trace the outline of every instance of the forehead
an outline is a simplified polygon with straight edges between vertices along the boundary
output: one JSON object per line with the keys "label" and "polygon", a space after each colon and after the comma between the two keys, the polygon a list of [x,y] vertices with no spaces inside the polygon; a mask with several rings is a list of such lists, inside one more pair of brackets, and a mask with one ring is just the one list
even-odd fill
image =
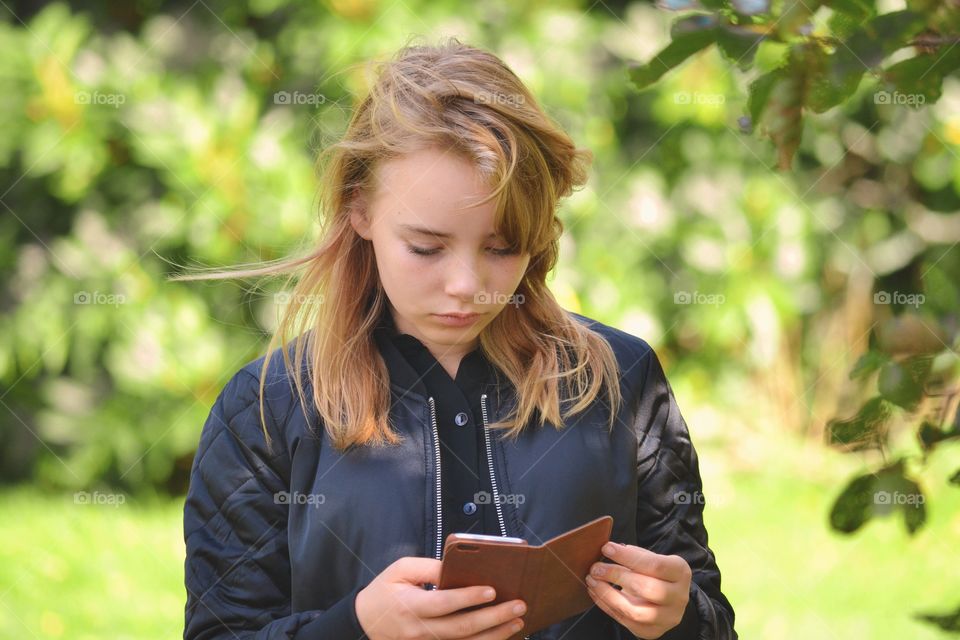
{"label": "forehead", "polygon": [[374,193],[371,204],[375,216],[388,216],[390,221],[401,230],[416,233],[429,229],[444,232],[449,236],[462,231],[473,235],[482,227],[485,235],[492,230],[496,207],[495,200],[477,204],[491,193],[491,189],[473,164],[455,151],[430,148],[384,161],[374,169]]}

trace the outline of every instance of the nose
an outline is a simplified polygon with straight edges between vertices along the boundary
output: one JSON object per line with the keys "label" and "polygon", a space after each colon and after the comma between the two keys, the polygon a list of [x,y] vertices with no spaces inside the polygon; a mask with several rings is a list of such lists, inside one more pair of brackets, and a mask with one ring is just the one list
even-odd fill
{"label": "nose", "polygon": [[483,289],[484,280],[480,264],[476,261],[462,258],[450,264],[445,287],[447,295],[458,298],[472,304],[476,303],[475,298]]}

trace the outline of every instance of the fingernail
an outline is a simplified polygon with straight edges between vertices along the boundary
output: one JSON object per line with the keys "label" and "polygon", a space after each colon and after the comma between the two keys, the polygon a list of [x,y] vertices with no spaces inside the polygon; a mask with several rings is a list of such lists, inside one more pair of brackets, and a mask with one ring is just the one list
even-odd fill
{"label": "fingernail", "polygon": [[483,592],[483,597],[488,600],[491,599],[495,598],[495,591],[492,589],[488,589]]}
{"label": "fingernail", "polygon": [[589,586],[594,587],[597,585],[597,581],[589,575],[586,577],[586,581]]}
{"label": "fingernail", "polygon": [[522,627],[523,625],[523,621],[518,621],[514,623],[512,628],[514,632],[519,631]]}
{"label": "fingernail", "polygon": [[525,612],[526,608],[524,604],[516,604],[513,609],[513,613],[517,615],[521,615]]}
{"label": "fingernail", "polygon": [[605,545],[603,549],[604,553],[609,554],[607,555],[612,555],[616,553],[617,549],[615,545],[611,543],[609,543]]}

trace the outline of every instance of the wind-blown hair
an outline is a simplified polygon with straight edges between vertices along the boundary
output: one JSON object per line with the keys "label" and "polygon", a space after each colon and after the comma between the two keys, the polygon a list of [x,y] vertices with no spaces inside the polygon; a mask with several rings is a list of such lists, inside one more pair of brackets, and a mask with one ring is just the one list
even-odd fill
{"label": "wind-blown hair", "polygon": [[[569,136],[545,113],[519,78],[494,54],[451,39],[436,46],[407,45],[389,59],[376,63],[368,92],[356,106],[343,137],[319,154],[321,233],[316,248],[302,256],[260,264],[264,266],[173,277],[178,280],[257,276],[288,273],[295,287],[268,347],[260,380],[260,413],[267,445],[271,442],[264,415],[264,386],[272,353],[279,347],[304,409],[307,402],[300,371],[307,371],[313,403],[330,441],[340,451],[356,445],[391,445],[401,441],[389,423],[390,389],[388,373],[372,333],[388,303],[377,272],[372,244],[359,236],[349,221],[357,194],[371,193],[374,169],[383,161],[426,148],[441,148],[470,160],[490,186],[495,205],[495,228],[510,247],[531,255],[528,269],[515,292],[499,292],[516,296],[479,335],[481,351],[516,391],[516,402],[509,414],[489,428],[507,430],[508,437],[516,437],[528,423],[550,423],[562,430],[565,419],[582,411],[604,393],[612,427],[621,400],[617,360],[607,340],[562,309],[546,285],[546,275],[556,266],[563,225],[556,213],[559,200],[586,182],[591,152],[576,148]],[[293,364],[286,346],[294,335]]]}

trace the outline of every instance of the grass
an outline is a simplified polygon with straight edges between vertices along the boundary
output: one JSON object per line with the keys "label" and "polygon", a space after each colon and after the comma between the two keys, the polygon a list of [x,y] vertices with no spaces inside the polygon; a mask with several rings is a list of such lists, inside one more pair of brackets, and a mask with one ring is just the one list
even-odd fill
{"label": "grass", "polygon": [[[816,639],[849,638],[933,640],[953,637],[911,617],[917,611],[946,612],[960,604],[960,575],[955,548],[960,532],[960,490],[942,482],[956,466],[956,447],[935,459],[925,488],[929,493],[929,524],[911,539],[899,521],[891,519],[873,521],[852,537],[830,533],[825,523],[832,500],[847,478],[859,470],[859,459],[780,439],[753,445],[753,463],[742,464],[743,456],[713,446],[699,450],[707,500],[706,522],[723,578],[723,589],[737,611],[737,628],[742,638]],[[0,638],[92,638],[176,638],[182,636],[184,593],[182,579],[183,547],[181,529],[182,501],[139,501],[128,497],[123,505],[75,504],[73,497],[44,495],[26,486],[0,492]]]}
{"label": "grass", "polygon": [[183,578],[182,501],[139,503],[128,496],[124,505],[94,504],[75,504],[73,496],[48,496],[23,487],[0,495],[0,610],[0,638],[65,638],[80,640],[110,638],[182,638],[184,595]]}

